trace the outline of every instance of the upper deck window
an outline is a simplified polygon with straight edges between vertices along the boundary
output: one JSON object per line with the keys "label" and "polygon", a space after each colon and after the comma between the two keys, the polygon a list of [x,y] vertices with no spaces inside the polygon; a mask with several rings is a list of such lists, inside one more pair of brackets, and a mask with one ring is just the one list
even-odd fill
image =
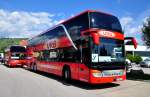
{"label": "upper deck window", "polygon": [[26,52],[26,51],[25,47],[17,46],[12,46],[11,45],[10,52]]}
{"label": "upper deck window", "polygon": [[64,23],[64,24],[66,28],[69,33],[69,34],[71,37],[73,41],[78,39],[79,37],[80,39],[81,31],[83,31],[89,29],[89,21],[88,12],[83,14],[82,14],[69,20]]}
{"label": "upper deck window", "polygon": [[90,15],[90,27],[93,28],[97,28],[109,30],[114,31],[121,32],[122,34],[122,30],[119,20],[118,21],[117,17],[105,14],[97,12],[91,12]]}

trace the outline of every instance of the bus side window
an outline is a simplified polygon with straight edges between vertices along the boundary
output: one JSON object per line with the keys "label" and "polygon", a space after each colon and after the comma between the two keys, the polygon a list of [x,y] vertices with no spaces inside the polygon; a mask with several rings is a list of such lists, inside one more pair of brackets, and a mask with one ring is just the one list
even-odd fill
{"label": "bus side window", "polygon": [[57,61],[58,52],[57,49],[55,50],[50,50],[49,55],[50,61]]}
{"label": "bus side window", "polygon": [[37,56],[37,60],[41,60],[41,52],[37,52],[40,54]]}
{"label": "bus side window", "polygon": [[59,60],[65,62],[80,62],[80,55],[81,57],[80,53],[81,54],[79,50],[75,50],[74,48],[70,47],[68,48],[67,48],[60,50],[59,55]]}
{"label": "bus side window", "polygon": [[81,61],[81,54],[80,50],[78,50],[73,53],[74,58],[74,62],[80,63]]}
{"label": "bus side window", "polygon": [[43,53],[44,52],[40,51],[39,58],[39,60],[43,60]]}
{"label": "bus side window", "polygon": [[90,49],[88,48],[83,48],[82,51],[82,62],[86,64],[89,64],[90,62]]}
{"label": "bus side window", "polygon": [[64,57],[63,49],[59,49],[58,56],[58,61],[61,61],[59,62],[63,61]]}

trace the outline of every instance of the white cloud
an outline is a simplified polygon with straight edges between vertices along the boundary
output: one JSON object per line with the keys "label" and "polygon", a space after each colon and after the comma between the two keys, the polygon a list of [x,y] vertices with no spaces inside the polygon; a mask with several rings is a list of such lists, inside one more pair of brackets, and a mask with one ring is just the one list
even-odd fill
{"label": "white cloud", "polygon": [[13,11],[11,12],[6,10],[0,9],[0,37],[30,37],[39,33],[42,31],[46,30],[52,26],[57,24],[57,23],[61,21],[59,20],[54,20],[55,14],[51,14],[46,12],[33,12],[17,11]]}
{"label": "white cloud", "polygon": [[122,17],[120,20],[121,24],[126,36],[130,36],[133,35],[133,37],[135,33],[136,34],[140,32],[141,32],[142,25],[141,24],[137,25],[136,22],[137,24],[136,20],[131,17],[127,16],[128,17]]}
{"label": "white cloud", "polygon": [[141,29],[143,25],[143,23],[147,23],[145,22],[148,16],[150,16],[149,12],[150,14],[150,6],[148,6],[146,10],[141,13],[138,14],[140,15],[138,15],[134,18],[133,18],[129,16],[123,17],[120,19],[123,29],[124,30],[126,35],[129,36],[133,35],[131,36],[133,36],[140,32],[142,32]]}
{"label": "white cloud", "polygon": [[122,26],[126,26],[132,23],[133,22],[133,18],[128,16],[129,17],[124,17],[120,19],[120,21],[122,25]]}
{"label": "white cloud", "polygon": [[127,16],[128,17],[122,17],[120,20],[123,30],[125,34],[125,37],[132,36],[130,37],[135,37],[137,40],[139,44],[143,44],[142,40],[141,39],[141,32],[142,24],[138,24],[136,20],[137,19],[135,19],[131,17]]}

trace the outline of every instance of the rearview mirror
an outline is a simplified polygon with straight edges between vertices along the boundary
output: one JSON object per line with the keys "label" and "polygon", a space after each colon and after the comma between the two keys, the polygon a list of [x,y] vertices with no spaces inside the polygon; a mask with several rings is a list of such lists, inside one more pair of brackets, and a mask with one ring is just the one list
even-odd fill
{"label": "rearview mirror", "polygon": [[99,38],[99,34],[97,33],[91,33],[92,38],[94,43],[97,45],[101,44],[100,43]]}
{"label": "rearview mirror", "polygon": [[135,38],[133,37],[125,37],[125,40],[130,40],[136,50],[137,47],[137,42]]}

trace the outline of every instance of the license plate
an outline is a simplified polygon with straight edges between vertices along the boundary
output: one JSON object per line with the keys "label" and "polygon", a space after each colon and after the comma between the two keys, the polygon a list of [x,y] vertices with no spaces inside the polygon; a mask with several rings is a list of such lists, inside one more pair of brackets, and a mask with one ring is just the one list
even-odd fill
{"label": "license plate", "polygon": [[105,70],[107,71],[103,71],[102,74],[104,77],[115,76],[122,76],[123,74],[123,70]]}

